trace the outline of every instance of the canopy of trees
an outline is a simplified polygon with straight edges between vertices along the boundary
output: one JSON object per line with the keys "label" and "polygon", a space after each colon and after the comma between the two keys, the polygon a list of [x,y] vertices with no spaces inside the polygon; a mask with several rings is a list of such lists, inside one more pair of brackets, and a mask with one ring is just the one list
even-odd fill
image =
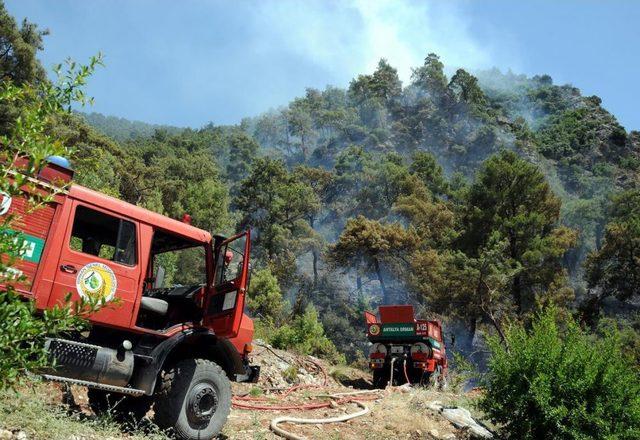
{"label": "canopy of trees", "polygon": [[[316,318],[330,332],[324,333],[353,360],[364,346],[361,311],[383,302],[410,301],[422,310],[463,321],[471,336],[480,327],[502,333],[505,321],[527,321],[538,305],[552,303],[568,312],[596,298],[597,310],[606,312],[602,301],[614,298],[629,310],[640,283],[638,248],[640,133],[626,131],[595,97],[583,97],[576,87],[555,85],[549,76],[529,77],[491,70],[473,75],[461,68],[449,79],[438,55],[431,53],[414,69],[410,83],[402,84],[394,67],[382,59],[374,71],[354,78],[347,88],[310,89],[287,105],[229,127],[210,124],[199,129],[151,126],[93,114],[60,113],[46,129],[65,145],[72,146],[77,182],[175,218],[189,212],[195,225],[220,234],[253,227],[255,284],[262,290],[249,303],[251,310],[276,326],[297,316],[300,329]],[[0,76],[16,85],[47,82],[36,56],[46,33],[26,21],[19,26],[0,5]],[[8,134],[20,102],[1,102],[0,107],[0,134]],[[294,340],[297,336],[283,335],[281,340]]]}

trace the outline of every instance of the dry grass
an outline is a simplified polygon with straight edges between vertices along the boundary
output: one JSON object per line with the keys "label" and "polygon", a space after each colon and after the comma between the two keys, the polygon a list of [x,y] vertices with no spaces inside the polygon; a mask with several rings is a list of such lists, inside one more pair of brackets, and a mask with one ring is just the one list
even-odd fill
{"label": "dry grass", "polygon": [[[82,410],[70,413],[62,403],[60,386],[49,383],[33,383],[16,393],[8,392],[0,393],[0,428],[25,431],[29,439],[56,440],[96,440],[100,439],[117,440],[167,440],[149,421],[134,432],[124,432],[120,426],[107,417],[96,417],[89,411],[85,391],[81,388],[74,388],[74,395]],[[447,406],[463,406],[478,415],[474,408],[474,395],[438,392],[431,390],[416,388],[404,393],[398,389],[384,393],[379,400],[366,403],[372,409],[369,414],[345,423],[316,425],[283,425],[286,429],[311,439],[334,440],[353,440],[366,438],[385,439],[431,439],[430,432],[436,430],[441,439],[451,434],[460,439],[466,438],[465,434],[455,428],[441,416],[428,408],[430,402],[438,401]],[[279,440],[269,429],[269,423],[275,417],[285,414],[295,417],[310,418],[333,417],[360,410],[353,403],[336,408],[291,412],[232,410],[229,420],[223,431],[222,439],[245,440]],[[332,380],[367,388],[368,372],[345,367],[328,369],[332,377],[327,389],[310,388],[298,391],[287,399],[287,403],[307,403],[317,400],[317,395],[354,390]],[[270,404],[282,403],[277,395],[263,393],[270,384],[262,382],[258,384],[233,384],[234,392],[267,398]]]}
{"label": "dry grass", "polygon": [[[421,389],[413,389],[406,393],[395,390],[387,393],[379,400],[367,404],[371,410],[369,414],[345,423],[320,425],[282,425],[286,429],[310,439],[336,440],[340,439],[351,440],[368,438],[383,439],[431,439],[430,432],[436,430],[441,438],[449,434],[453,434],[459,439],[466,438],[465,434],[455,428],[446,420],[428,408],[429,402],[439,401],[446,405],[462,405],[471,410],[473,401],[452,393],[443,393]],[[233,410],[224,432],[229,439],[240,440],[271,440],[280,439],[269,430],[269,424],[272,419],[284,413],[277,412]],[[359,410],[352,404],[334,409],[328,409],[300,412],[286,412],[293,417],[312,418],[332,417]],[[304,402],[305,394],[299,393],[299,398]],[[345,391],[347,389],[332,389],[336,392]]]}
{"label": "dry grass", "polygon": [[168,438],[158,431],[150,422],[129,433],[123,432],[122,428],[108,417],[97,417],[91,414],[82,403],[84,393],[79,389],[73,390],[78,402],[85,408],[80,412],[71,412],[61,402],[62,393],[59,386],[48,383],[29,382],[16,391],[5,391],[0,394],[0,428],[15,431],[19,430],[24,431],[29,439],[42,440],[118,440],[122,439],[135,440],[164,440]]}

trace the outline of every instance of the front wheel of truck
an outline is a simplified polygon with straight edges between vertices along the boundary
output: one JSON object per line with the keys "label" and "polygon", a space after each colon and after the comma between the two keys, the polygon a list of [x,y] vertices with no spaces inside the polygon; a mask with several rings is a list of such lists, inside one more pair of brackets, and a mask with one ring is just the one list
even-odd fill
{"label": "front wheel of truck", "polygon": [[205,440],[212,439],[220,433],[228,417],[231,406],[231,387],[230,382],[221,367],[211,361],[203,359],[186,359],[178,362],[168,369],[162,372],[160,387],[156,396],[154,422],[161,428],[172,431],[176,438],[183,440]]}

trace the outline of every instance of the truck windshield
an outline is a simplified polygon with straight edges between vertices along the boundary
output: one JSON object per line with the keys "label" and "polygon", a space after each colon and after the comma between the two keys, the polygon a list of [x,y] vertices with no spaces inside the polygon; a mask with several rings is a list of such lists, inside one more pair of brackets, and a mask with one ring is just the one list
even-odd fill
{"label": "truck windshield", "polygon": [[206,249],[204,243],[197,243],[184,238],[161,231],[156,231],[152,243],[153,272],[154,288],[162,288],[182,286],[204,285],[207,281],[206,274]]}
{"label": "truck windshield", "polygon": [[156,285],[156,287],[166,287],[196,285],[204,285],[206,282],[206,255],[204,246],[199,246],[156,254],[154,261],[154,274],[158,274],[159,267],[163,267],[164,275],[161,285]]}

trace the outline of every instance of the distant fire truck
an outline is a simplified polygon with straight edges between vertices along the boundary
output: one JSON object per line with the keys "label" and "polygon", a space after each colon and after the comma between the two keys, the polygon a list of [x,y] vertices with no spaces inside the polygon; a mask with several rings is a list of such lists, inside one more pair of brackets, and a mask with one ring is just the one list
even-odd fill
{"label": "distant fire truck", "polygon": [[373,373],[373,382],[375,387],[383,388],[389,385],[401,385],[406,383],[417,384],[433,384],[442,387],[446,386],[447,366],[446,352],[441,323],[437,321],[415,319],[413,305],[389,305],[379,307],[379,317],[371,312],[365,312],[368,339],[372,343],[369,354],[369,366]]}
{"label": "distant fire truck", "polygon": [[90,297],[115,301],[90,316],[91,330],[85,334],[71,334],[64,338],[49,339],[46,346],[57,367],[43,376],[49,380],[87,386],[90,407],[97,413],[108,412],[117,416],[142,418],[154,404],[154,419],[161,428],[170,428],[179,439],[213,439],[225,424],[231,405],[230,381],[256,381],[259,369],[248,364],[254,328],[251,319],[243,313],[249,278],[250,232],[246,231],[230,238],[215,236],[204,230],[74,184],[65,189],[74,174],[65,158],[51,157],[48,164],[26,190],[53,195],[53,200],[34,212],[27,209],[26,198],[13,199],[1,193],[0,216],[17,215],[12,231],[23,240],[23,251],[13,271],[27,280],[15,286],[19,294],[34,301],[39,312],[64,303],[70,293],[73,301]]}

